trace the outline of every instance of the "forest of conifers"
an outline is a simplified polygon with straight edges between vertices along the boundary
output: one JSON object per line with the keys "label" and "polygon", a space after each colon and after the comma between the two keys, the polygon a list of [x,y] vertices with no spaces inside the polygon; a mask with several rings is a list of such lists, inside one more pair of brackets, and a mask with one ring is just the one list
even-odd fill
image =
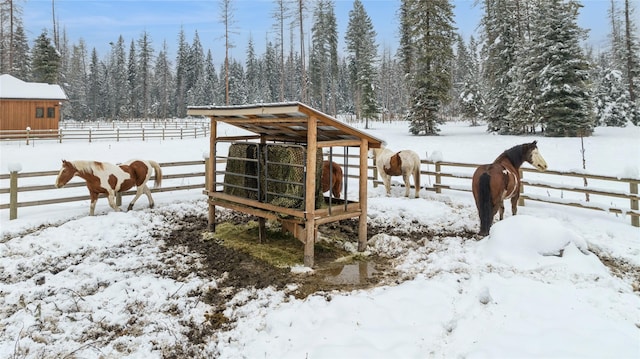
{"label": "forest of conifers", "polygon": [[[118,119],[160,119],[186,116],[186,107],[194,105],[225,105],[293,101],[300,101],[333,116],[344,115],[364,121],[408,120],[410,132],[417,135],[437,134],[440,122],[459,117],[473,124],[486,124],[488,130],[502,134],[519,134],[542,131],[547,136],[581,136],[591,134],[596,126],[640,125],[640,42],[632,1],[610,1],[608,49],[596,53],[584,44],[587,32],[576,24],[581,4],[579,0],[482,0],[483,14],[478,38],[463,38],[456,32],[451,2],[446,0],[402,0],[397,13],[399,20],[399,42],[395,53],[376,44],[376,32],[363,4],[355,0],[349,14],[346,34],[338,35],[334,1],[330,0],[273,0],[274,6],[282,16],[273,16],[274,26],[283,30],[260,53],[251,39],[247,39],[245,57],[242,62],[225,55],[222,65],[215,67],[212,52],[204,50],[198,32],[188,36],[183,29],[177,29],[177,50],[173,56],[169,55],[167,42],[153,44],[150,34],[143,30],[137,39],[114,37],[109,54],[98,54],[93,46],[84,42],[68,43],[63,25],[56,23],[33,39],[26,38],[19,5],[15,1],[3,0],[0,4],[0,73],[8,73],[24,81],[61,84],[70,100],[63,105],[63,118],[86,121]],[[232,0],[221,0],[221,19],[232,17]],[[339,54],[338,45],[342,40],[346,45],[345,54]],[[220,34],[228,39],[234,34]]]}

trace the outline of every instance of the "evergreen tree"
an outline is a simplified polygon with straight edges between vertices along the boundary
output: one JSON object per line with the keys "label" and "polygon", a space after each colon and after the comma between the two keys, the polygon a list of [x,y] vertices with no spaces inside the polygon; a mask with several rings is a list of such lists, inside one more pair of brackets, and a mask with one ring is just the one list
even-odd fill
{"label": "evergreen tree", "polygon": [[130,44],[129,54],[127,67],[128,71],[127,76],[127,85],[128,103],[126,115],[131,119],[138,118],[139,116],[139,91],[137,71],[137,59],[134,41],[132,40]]}
{"label": "evergreen tree", "polygon": [[63,85],[69,101],[67,105],[62,108],[66,117],[78,120],[90,119],[90,112],[88,107],[87,94],[88,91],[87,86],[88,82],[87,77],[88,72],[86,67],[87,55],[84,42],[81,40],[79,44],[72,47],[72,52],[69,69],[67,77],[68,81]]}
{"label": "evergreen tree", "polygon": [[173,112],[179,117],[182,117],[186,116],[186,110],[187,79],[189,68],[188,69],[189,46],[185,39],[184,29],[181,27],[178,38],[178,48],[176,56],[175,88],[175,108]]}
{"label": "evergreen tree", "polygon": [[154,50],[153,50],[150,37],[147,31],[143,31],[138,41],[138,50],[139,48],[137,63],[137,78],[139,89],[139,95],[140,104],[139,108],[141,112],[142,117],[146,119],[151,112],[150,105],[151,80],[153,75],[152,72],[152,66]]}
{"label": "evergreen tree", "polygon": [[276,50],[271,42],[267,42],[265,55],[264,56],[264,75],[266,83],[266,87],[265,94],[268,102],[278,102],[279,84],[279,68],[277,58],[277,54]]}
{"label": "evergreen tree", "polygon": [[590,91],[589,65],[578,42],[585,36],[585,32],[577,26],[577,20],[579,5],[576,1],[546,0],[545,5],[537,15],[533,24],[540,29],[541,40],[546,51],[541,55],[542,61],[546,65],[539,75],[540,96],[538,100],[539,106],[536,112],[543,120],[546,136],[587,136],[592,133],[594,125],[593,105]]}
{"label": "evergreen tree", "polygon": [[171,65],[167,55],[168,49],[166,41],[164,41],[162,49],[158,54],[154,68],[154,76],[151,96],[152,94],[152,104],[151,108],[156,118],[163,119],[169,118],[171,114],[173,106],[172,102],[173,84],[173,75],[171,69]]}
{"label": "evergreen tree", "polygon": [[314,10],[314,23],[312,27],[312,42],[309,69],[311,101],[311,105],[331,115],[335,115],[337,111],[336,105],[337,89],[337,83],[336,81],[338,69],[337,46],[337,25],[334,10],[335,4],[329,0],[319,0]]}
{"label": "evergreen tree", "polygon": [[32,51],[32,78],[34,82],[40,82],[52,84],[56,84],[58,82],[59,70],[61,65],[60,60],[60,56],[54,47],[45,29],[35,41]]}
{"label": "evergreen tree", "polygon": [[625,22],[624,48],[623,57],[625,61],[626,77],[630,102],[633,104],[630,114],[630,121],[636,125],[640,125],[640,42],[636,25],[634,21],[638,19],[633,8],[631,6],[629,0],[625,0],[625,6],[624,10]]}
{"label": "evergreen tree", "polygon": [[229,72],[229,105],[239,105],[247,103],[247,98],[246,83],[244,74],[244,70],[241,63],[235,60],[230,63]]}
{"label": "evergreen tree", "polygon": [[8,73],[17,78],[27,81],[30,79],[30,75],[32,71],[31,66],[31,57],[27,38],[22,25],[18,25],[16,28],[12,44],[13,48],[12,50],[13,56],[12,55],[13,62]]}
{"label": "evergreen tree", "polygon": [[416,0],[402,0],[407,9],[406,17],[401,18],[402,28],[407,27],[410,35],[410,46],[413,52],[413,64],[414,68],[410,78],[412,92],[410,101],[411,105],[406,117],[410,122],[410,132],[415,135],[423,134],[432,135],[438,132],[437,125],[444,121],[440,113],[444,104],[450,102],[451,76],[451,63],[453,59],[453,52],[452,47],[454,39],[452,5],[446,0],[435,0],[427,2]]}
{"label": "evergreen tree", "polygon": [[111,43],[111,52],[110,59],[107,65],[109,75],[107,78],[108,86],[109,112],[108,116],[115,119],[119,119],[128,113],[127,109],[128,95],[128,69],[126,63],[125,41],[123,37],[120,36],[115,44]]}
{"label": "evergreen tree", "polygon": [[468,62],[465,66],[465,71],[460,74],[463,84],[459,95],[460,111],[463,118],[471,121],[472,126],[478,126],[478,119],[484,117],[484,99],[482,77],[481,79],[480,61],[478,51],[478,45],[473,36],[470,38],[467,52],[468,54]]}
{"label": "evergreen tree", "polygon": [[517,53],[518,49],[517,44],[521,43],[522,39],[517,30],[519,28],[517,20],[518,2],[510,0],[485,0],[485,12],[481,21],[485,47],[483,48],[484,58],[483,76],[487,86],[485,99],[486,105],[483,119],[487,122],[489,132],[509,133],[509,128],[507,119],[513,79],[511,70],[516,64]]}
{"label": "evergreen tree", "polygon": [[373,27],[372,22],[360,0],[355,0],[353,4],[353,8],[349,13],[349,21],[345,38],[347,44],[347,48],[350,67],[350,76],[353,87],[353,96],[354,100],[356,117],[365,119],[365,128],[369,128],[368,121],[377,117],[380,112],[375,89],[375,82],[377,74],[375,69],[375,65],[377,54],[377,46],[375,42],[376,33]]}
{"label": "evergreen tree", "polygon": [[100,62],[95,48],[93,48],[91,55],[91,59],[89,67],[87,93],[87,105],[89,112],[89,120],[95,121],[100,116],[100,89],[102,88],[102,84],[100,81]]}
{"label": "evergreen tree", "polygon": [[609,69],[605,70],[597,88],[595,97],[596,99],[596,121],[598,125],[617,127],[622,127],[626,126],[631,114],[633,110],[633,103],[630,99],[628,91],[624,84],[622,73],[618,70]]}
{"label": "evergreen tree", "polygon": [[259,64],[258,60],[256,56],[252,37],[250,36],[247,47],[245,66],[246,66],[247,99],[249,103],[265,102],[261,100],[262,93],[260,86],[260,72]]}

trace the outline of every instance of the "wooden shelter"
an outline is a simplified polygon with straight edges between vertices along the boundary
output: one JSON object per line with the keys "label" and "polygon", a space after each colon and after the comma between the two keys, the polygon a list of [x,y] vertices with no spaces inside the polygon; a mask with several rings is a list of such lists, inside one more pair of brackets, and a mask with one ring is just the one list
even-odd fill
{"label": "wooden shelter", "polygon": [[[195,116],[208,116],[211,120],[210,152],[206,193],[209,204],[209,230],[215,231],[215,207],[220,206],[259,217],[261,241],[266,234],[265,219],[280,220],[283,229],[289,231],[304,244],[304,265],[312,267],[314,263],[314,245],[317,238],[317,226],[324,224],[355,217],[359,218],[358,237],[360,252],[366,248],[367,236],[367,200],[368,152],[370,148],[380,148],[382,141],[347,125],[325,114],[298,102],[234,106],[194,106],[188,108],[187,114]],[[301,184],[303,197],[302,205],[296,208],[278,205],[264,200],[264,196],[253,198],[234,195],[224,189],[226,184],[218,181],[220,176],[228,172],[216,170],[218,160],[225,157],[217,153],[217,145],[222,141],[260,145],[279,144],[286,146],[297,146],[304,149],[304,178]],[[355,148],[358,154],[352,157],[358,158],[357,175],[346,177],[358,178],[358,201],[353,201],[346,197],[338,201],[330,197],[323,199],[324,205],[318,206],[317,197],[322,195],[322,191],[318,191],[318,168],[324,151],[331,153],[337,146],[348,152],[348,148]],[[217,131],[219,122],[235,126],[254,134],[245,136],[220,136]],[[254,183],[259,183],[270,176],[269,171],[259,170]],[[259,167],[262,160],[251,160]],[[227,157],[227,167],[231,157]]]}
{"label": "wooden shelter", "polygon": [[69,100],[63,90],[59,85],[55,85],[43,83],[33,83],[25,82],[8,74],[4,74],[0,76],[0,130],[24,130],[28,128],[32,130],[58,130],[61,117],[61,109],[62,101]]}

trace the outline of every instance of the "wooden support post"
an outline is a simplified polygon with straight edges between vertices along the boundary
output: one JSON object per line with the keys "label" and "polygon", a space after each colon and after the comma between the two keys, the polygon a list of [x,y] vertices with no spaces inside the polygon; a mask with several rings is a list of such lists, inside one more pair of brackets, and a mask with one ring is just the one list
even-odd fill
{"label": "wooden support post", "polygon": [[121,206],[122,204],[122,194],[121,192],[117,192],[115,196],[116,204],[117,206]]}
{"label": "wooden support post", "polygon": [[18,190],[18,171],[11,171],[10,174],[10,213],[9,218],[10,220],[17,219],[18,197],[17,198]]}
{"label": "wooden support post", "polygon": [[[630,209],[637,211],[638,211],[639,207],[639,201],[634,199],[630,199]],[[640,217],[635,216],[631,216],[631,222],[632,226],[636,227],[640,227]],[[638,183],[630,183],[630,193],[636,195],[638,194]]]}
{"label": "wooden support post", "polygon": [[259,217],[258,221],[259,227],[259,243],[266,243],[266,219],[262,217]]}
{"label": "wooden support post", "polygon": [[362,139],[360,146],[360,157],[359,180],[359,200],[358,198],[361,213],[359,217],[358,240],[358,251],[362,252],[366,249],[367,243],[367,190],[368,164],[368,140]]}
{"label": "wooden support post", "polygon": [[[210,139],[209,160],[207,165],[208,171],[206,171],[207,181],[207,185],[206,189],[210,195],[215,192],[215,175],[217,163],[216,158],[217,125],[217,121],[215,121],[211,116],[211,132]],[[211,232],[215,232],[215,206],[209,199],[208,222],[208,230]]]}
{"label": "wooden support post", "polygon": [[308,267],[312,268],[314,264],[314,248],[316,237],[315,211],[316,193],[315,189],[316,179],[316,157],[318,149],[317,146],[317,118],[311,115],[308,120],[307,143],[306,173],[305,186],[305,225],[306,239],[304,247],[304,265]]}

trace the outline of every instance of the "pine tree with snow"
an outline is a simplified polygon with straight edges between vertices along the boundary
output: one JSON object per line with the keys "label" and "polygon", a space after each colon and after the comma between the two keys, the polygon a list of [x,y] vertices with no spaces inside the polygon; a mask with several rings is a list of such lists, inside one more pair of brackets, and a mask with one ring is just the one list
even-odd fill
{"label": "pine tree with snow", "polygon": [[487,86],[485,101],[486,105],[483,119],[487,122],[488,132],[509,133],[507,118],[509,111],[509,103],[512,93],[513,74],[512,69],[516,64],[518,44],[522,42],[522,34],[517,31],[519,27],[517,19],[518,9],[518,2],[511,0],[485,0],[485,13],[481,21],[483,29],[484,46],[482,50],[484,59],[483,76]]}
{"label": "pine tree with snow", "polygon": [[39,82],[51,84],[58,84],[58,79],[59,71],[61,64],[61,57],[57,50],[53,47],[52,40],[48,37],[48,33],[45,29],[36,40],[32,49],[32,77],[33,82]]}
{"label": "pine tree with snow", "polygon": [[591,83],[589,74],[590,66],[585,57],[579,42],[585,35],[585,31],[579,28],[577,24],[578,11],[580,6],[576,1],[547,0],[534,20],[534,26],[539,27],[541,45],[546,51],[540,54],[541,60],[545,65],[539,75],[538,81],[540,90],[536,112],[542,119],[546,136],[566,136],[573,137],[590,135],[595,125],[594,121],[593,106],[590,90]]}
{"label": "pine tree with snow", "polygon": [[460,72],[460,80],[462,83],[460,90],[458,99],[460,112],[463,118],[470,121],[473,127],[478,125],[478,118],[484,117],[484,100],[483,87],[480,68],[480,60],[478,57],[478,45],[473,36],[469,40],[468,50],[466,50],[467,62],[463,63],[464,67],[458,69],[465,70]]}
{"label": "pine tree with snow", "polygon": [[625,127],[631,116],[633,109],[633,103],[630,99],[629,94],[623,80],[621,70],[606,69],[604,75],[602,76],[596,91],[596,116],[598,125],[614,127]]}
{"label": "pine tree with snow", "polygon": [[408,31],[408,47],[412,50],[403,57],[412,63],[404,65],[413,70],[410,75],[411,89],[410,108],[405,118],[410,122],[409,132],[415,135],[429,135],[438,134],[438,124],[445,122],[440,112],[444,105],[450,101],[451,77],[451,63],[453,59],[453,52],[452,48],[454,40],[453,23],[453,9],[451,3],[446,0],[435,0],[426,2],[417,0],[403,0],[402,7],[406,10],[402,12],[401,23],[401,31]]}
{"label": "pine tree with snow", "polygon": [[365,119],[365,128],[368,128],[369,119],[376,119],[380,112],[380,108],[377,102],[377,96],[375,86],[375,82],[377,75],[375,67],[377,55],[377,45],[375,42],[376,33],[371,20],[360,0],[355,0],[352,9],[349,13],[349,21],[345,37],[347,47],[350,78],[352,85],[356,117],[359,119]]}

